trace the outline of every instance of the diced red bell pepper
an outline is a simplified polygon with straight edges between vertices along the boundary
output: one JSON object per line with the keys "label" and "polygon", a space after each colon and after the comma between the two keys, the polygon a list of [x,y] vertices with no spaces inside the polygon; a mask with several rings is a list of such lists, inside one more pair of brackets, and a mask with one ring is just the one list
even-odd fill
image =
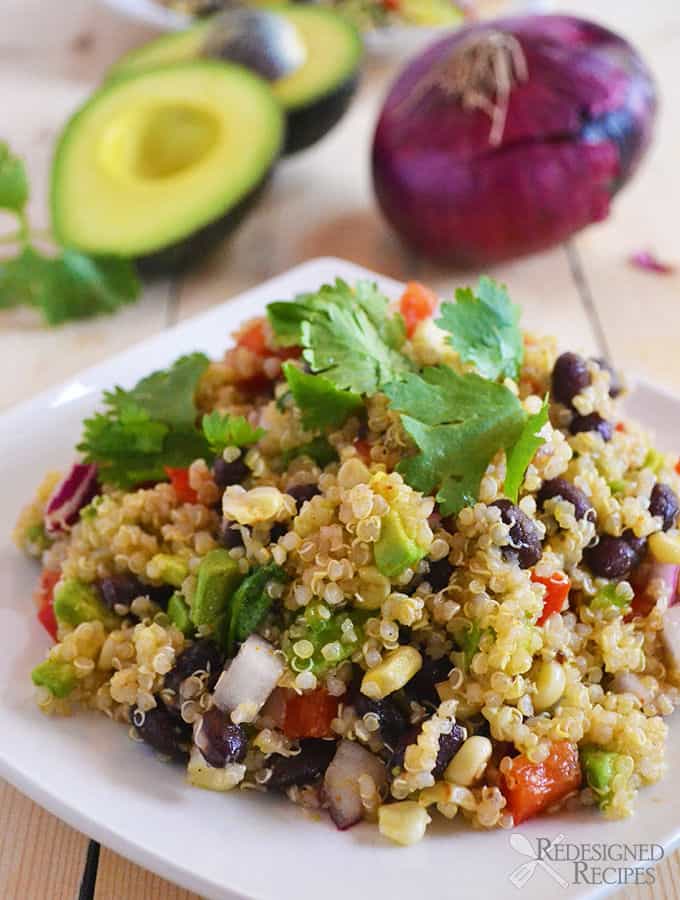
{"label": "diced red bell pepper", "polygon": [[437,304],[437,296],[429,289],[418,282],[409,282],[400,300],[400,311],[405,321],[407,334],[409,338],[413,336],[417,326],[420,322],[432,316]]}
{"label": "diced red bell pepper", "polygon": [[550,615],[561,610],[570,590],[570,581],[567,575],[563,572],[557,571],[548,576],[540,576],[533,572],[531,574],[531,581],[542,584],[546,587],[543,610],[537,621],[537,625],[543,625]]}
{"label": "diced red bell pepper", "polygon": [[567,741],[560,741],[552,744],[548,757],[542,763],[533,763],[522,754],[512,759],[510,767],[503,775],[501,782],[501,789],[507,801],[508,808],[513,817],[515,826],[552,806],[580,787],[582,780],[582,775],[577,744]]}
{"label": "diced red bell pepper", "polygon": [[615,430],[618,432],[624,432],[626,431],[626,427],[624,423],[620,421],[615,425]]}
{"label": "diced red bell pepper", "polygon": [[198,502],[198,496],[195,490],[190,486],[189,479],[189,473],[187,468],[175,468],[166,466],[164,469],[174,489],[180,503],[188,503],[193,504]]}
{"label": "diced red bell pepper", "polygon": [[237,335],[236,341],[238,346],[245,347],[257,355],[262,357],[275,356],[283,360],[298,358],[301,354],[301,348],[297,346],[291,346],[276,348],[269,346],[267,339],[267,333],[265,329],[265,321],[262,317],[253,322]]}
{"label": "diced red bell pepper", "polygon": [[54,588],[61,577],[61,573],[57,571],[45,569],[41,574],[39,586],[36,592],[36,601],[38,605],[38,609],[37,618],[55,642],[57,639],[57,622],[54,610]]}
{"label": "diced red bell pepper", "polygon": [[337,716],[339,701],[337,697],[333,697],[323,688],[319,688],[314,691],[299,695],[295,693],[290,696],[286,704],[283,726],[283,731],[286,736],[292,739],[309,738],[321,738],[331,735],[331,722]]}
{"label": "diced red bell pepper", "polygon": [[675,468],[676,473],[680,475],[680,459],[678,459],[678,460],[676,463],[674,468]]}

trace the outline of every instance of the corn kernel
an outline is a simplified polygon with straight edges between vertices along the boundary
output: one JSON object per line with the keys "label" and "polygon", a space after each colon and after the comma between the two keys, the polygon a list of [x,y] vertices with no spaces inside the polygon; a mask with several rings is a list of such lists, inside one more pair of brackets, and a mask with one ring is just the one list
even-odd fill
{"label": "corn kernel", "polygon": [[422,790],[419,795],[418,800],[419,805],[426,807],[434,804],[443,803],[451,803],[453,800],[453,793],[455,789],[453,785],[446,782],[438,782],[433,786]]}
{"label": "corn kernel", "polygon": [[542,712],[553,706],[563,695],[566,684],[566,677],[563,666],[555,661],[546,661],[541,664],[536,677],[536,692],[533,698],[534,711]]}
{"label": "corn kernel", "polygon": [[649,538],[649,549],[657,562],[669,564],[680,564],[680,533],[676,530],[669,532],[659,532],[652,534]]}
{"label": "corn kernel", "polygon": [[488,738],[474,734],[464,742],[447,767],[444,774],[444,778],[448,782],[467,787],[471,785],[481,777],[492,754],[492,745]]}
{"label": "corn kernel", "polygon": [[414,801],[403,801],[380,806],[378,810],[378,822],[380,833],[391,840],[403,846],[408,846],[418,842],[424,837],[427,825],[432,821],[425,808]]}
{"label": "corn kernel", "polygon": [[270,486],[260,486],[246,492],[240,485],[232,485],[227,488],[223,497],[223,510],[225,518],[236,521],[242,525],[249,525],[275,519],[284,508],[284,496],[277,488]]}
{"label": "corn kernel", "polygon": [[410,646],[401,646],[385,655],[382,661],[364,675],[361,686],[361,692],[370,698],[376,700],[381,699],[401,688],[422,668],[422,656],[416,649]]}

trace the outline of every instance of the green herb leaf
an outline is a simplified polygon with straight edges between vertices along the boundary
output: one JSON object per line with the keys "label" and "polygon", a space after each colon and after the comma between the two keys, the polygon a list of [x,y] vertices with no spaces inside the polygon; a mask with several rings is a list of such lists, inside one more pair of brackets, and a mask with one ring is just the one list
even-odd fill
{"label": "green herb leaf", "polygon": [[6,210],[21,215],[27,202],[29,194],[29,186],[24,164],[21,159],[12,154],[7,143],[0,141],[0,209]]}
{"label": "green herb leaf", "polygon": [[273,604],[273,600],[267,592],[267,585],[273,581],[284,584],[289,580],[286,573],[279,565],[271,564],[256,569],[243,580],[235,592],[231,602],[230,623],[228,635],[228,656],[233,655],[235,641],[242,642],[259,627]]}
{"label": "green herb leaf", "polygon": [[198,382],[209,361],[203,354],[196,353],[179,359],[167,370],[158,371],[143,379],[130,392],[118,387],[103,396],[106,412],[99,412],[84,422],[83,438],[78,447],[87,461],[98,463],[103,481],[125,488],[132,487],[140,483],[166,479],[165,467],[185,467],[195,459],[207,457],[209,449],[205,436],[196,427],[197,411],[194,398]]}
{"label": "green herb leaf", "polygon": [[227,446],[244,447],[256,443],[266,432],[261,428],[255,428],[248,422],[244,416],[232,416],[215,411],[203,416],[202,423],[203,432],[214,455],[221,455]]}
{"label": "green herb leaf", "polygon": [[325,437],[320,436],[305,444],[289,449],[282,454],[283,468],[287,468],[294,459],[302,456],[306,456],[313,460],[320,468],[325,468],[325,466],[338,460],[338,453]]}
{"label": "green herb leaf", "polygon": [[527,418],[521,433],[516,443],[507,453],[506,474],[504,489],[505,495],[514,502],[517,502],[519,490],[528,466],[531,462],[536,452],[546,442],[540,433],[548,421],[548,399],[546,398],[539,412]]}
{"label": "green herb leaf", "polygon": [[516,378],[523,358],[523,342],[519,326],[520,308],[511,302],[506,289],[488,277],[481,277],[475,294],[470,288],[456,290],[456,303],[444,303],[441,307],[441,318],[435,323],[450,334],[449,340],[463,361],[472,363],[483,377],[493,380],[503,377]]}
{"label": "green herb leaf", "polygon": [[292,363],[285,363],[282,368],[294,399],[301,412],[301,419],[303,427],[308,430],[314,430],[342,426],[349,416],[363,408],[363,403],[359,395],[350,391],[339,390],[326,376],[305,373]]}
{"label": "green herb leaf", "polygon": [[116,311],[119,307],[136,299],[141,288],[132,264],[128,261],[111,258],[94,259],[72,250],[64,250],[60,256],[49,257],[26,245],[19,255],[0,266],[0,308],[8,308],[20,305],[32,306],[40,311],[48,324],[53,325]]}
{"label": "green herb leaf", "polygon": [[401,413],[402,424],[421,452],[400,462],[398,469],[412,487],[428,494],[435,493],[443,515],[455,513],[477,501],[481,479],[495,452],[512,447],[521,435],[525,415],[517,398],[505,387],[474,374],[460,375],[447,367],[439,366],[425,369],[421,376],[409,373],[400,381],[389,384],[384,389],[391,402],[392,407]]}
{"label": "green herb leaf", "polygon": [[376,392],[387,382],[414,368],[408,359],[398,352],[404,340],[405,329],[402,316],[389,314],[389,300],[368,282],[359,282],[353,290],[339,278],[334,285],[325,285],[315,294],[300,295],[290,303],[271,303],[268,308],[268,317],[278,341],[284,345],[298,344],[303,346],[303,355],[314,371],[323,373],[337,388],[349,390],[359,394]]}

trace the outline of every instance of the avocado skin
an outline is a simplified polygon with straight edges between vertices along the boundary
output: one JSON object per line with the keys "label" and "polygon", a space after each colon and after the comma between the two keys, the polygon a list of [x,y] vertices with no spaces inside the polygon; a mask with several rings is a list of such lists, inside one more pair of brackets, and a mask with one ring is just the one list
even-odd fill
{"label": "avocado skin", "polygon": [[224,215],[202,227],[181,240],[135,259],[135,265],[139,275],[145,279],[151,279],[183,272],[212,250],[233,232],[257,203],[271,182],[273,165],[261,182]]}
{"label": "avocado skin", "polygon": [[325,136],[340,120],[347,110],[360,82],[359,70],[357,71],[334,90],[303,106],[286,110],[287,120],[287,135],[284,147],[283,155],[288,156],[308,148]]}

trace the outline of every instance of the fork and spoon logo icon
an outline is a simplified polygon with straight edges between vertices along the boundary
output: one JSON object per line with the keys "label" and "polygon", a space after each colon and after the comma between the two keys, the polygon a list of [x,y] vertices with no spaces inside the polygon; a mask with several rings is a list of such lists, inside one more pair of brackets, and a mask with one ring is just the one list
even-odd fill
{"label": "fork and spoon logo icon", "polygon": [[[522,863],[513,870],[509,877],[510,882],[518,889],[523,888],[535,873],[537,868],[541,868],[555,881],[563,888],[567,888],[569,884],[546,860],[541,857],[530,841],[524,834],[516,832],[510,835],[509,842],[513,850],[528,858],[526,862]],[[565,834],[559,833],[546,848],[548,852],[565,839]]]}

